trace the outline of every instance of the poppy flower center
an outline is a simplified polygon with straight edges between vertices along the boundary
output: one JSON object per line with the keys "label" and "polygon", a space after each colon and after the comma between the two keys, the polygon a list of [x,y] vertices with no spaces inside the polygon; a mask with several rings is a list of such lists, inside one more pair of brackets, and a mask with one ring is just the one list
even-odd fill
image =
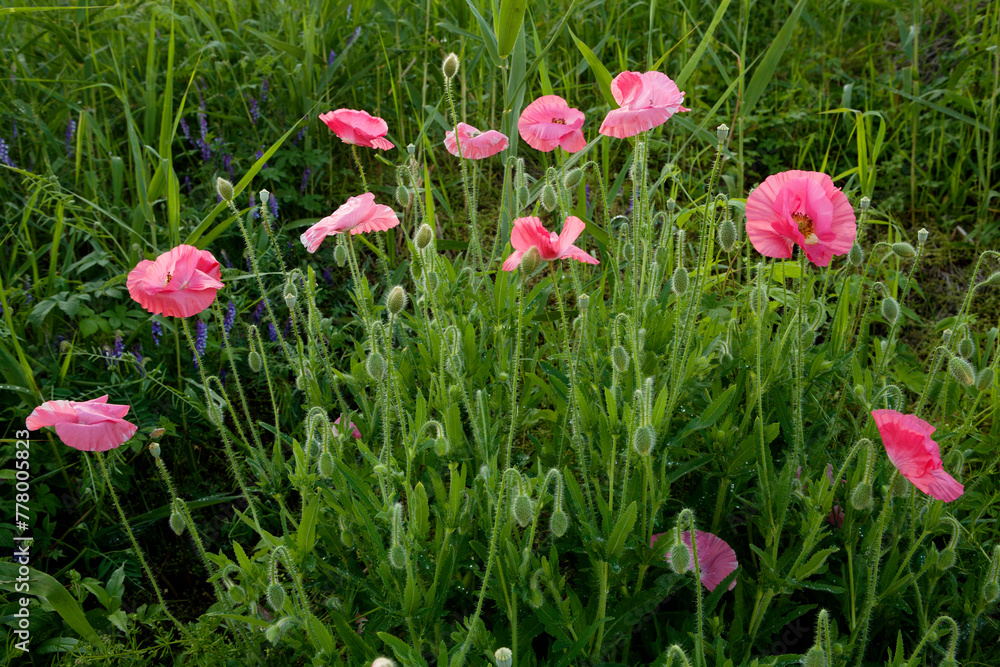
{"label": "poppy flower center", "polygon": [[566,125],[566,123],[565,119],[561,118],[551,118],[551,123],[555,124]]}
{"label": "poppy flower center", "polygon": [[807,214],[799,212],[792,214],[792,219],[797,225],[800,232],[804,238],[804,243],[808,245],[813,245],[819,243],[819,239],[815,233],[815,225],[813,221]]}
{"label": "poppy flower center", "polygon": [[166,280],[166,284],[169,284],[172,279],[172,273],[168,272],[167,275]]}

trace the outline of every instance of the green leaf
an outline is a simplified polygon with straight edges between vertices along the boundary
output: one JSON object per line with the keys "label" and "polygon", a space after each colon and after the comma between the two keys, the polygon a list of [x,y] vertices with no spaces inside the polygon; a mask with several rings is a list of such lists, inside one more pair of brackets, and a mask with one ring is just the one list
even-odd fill
{"label": "green leaf", "polygon": [[828,548],[817,552],[806,562],[799,566],[794,575],[795,579],[800,580],[806,579],[814,574],[822,568],[828,556],[840,550],[837,548]]}
{"label": "green leaf", "polygon": [[772,79],[781,58],[791,39],[800,17],[807,3],[807,0],[799,0],[763,57],[748,85],[745,92],[741,109],[741,115],[745,117],[749,116]]}
{"label": "green leaf", "polygon": [[717,27],[721,21],[730,3],[730,0],[722,0],[718,6],[712,20],[691,57],[687,62],[676,80],[677,88],[682,88],[699,63]]}
{"label": "green leaf", "polygon": [[[88,621],[79,605],[65,587],[52,577],[35,569],[28,567],[27,581],[29,594],[47,601],[71,628],[100,650],[107,651],[105,645]],[[23,585],[23,581],[18,581],[20,565],[9,562],[0,562],[0,589],[10,592],[24,593],[17,589],[17,585]]]}
{"label": "green leaf", "polygon": [[569,31],[572,38],[589,65],[594,74],[598,84],[605,99],[612,109],[617,109],[618,105],[613,96],[610,86],[612,81],[612,77],[609,71],[600,61],[590,48],[579,39],[576,36],[571,29]]}
{"label": "green leaf", "polygon": [[483,41],[491,58],[498,67],[503,66],[499,55],[497,40],[493,30],[478,11],[473,0],[466,0],[468,6],[479,24],[483,37]]}
{"label": "green leaf", "polygon": [[318,523],[321,502],[318,496],[314,496],[303,511],[302,518],[296,536],[296,544],[300,553],[303,557],[312,551],[316,541],[316,527]]}
{"label": "green leaf", "polygon": [[521,29],[526,8],[527,0],[502,0],[499,12],[497,32],[498,55],[502,60],[511,54],[514,44]]}
{"label": "green leaf", "polygon": [[631,532],[636,521],[637,515],[637,506],[634,500],[620,517],[609,539],[607,546],[607,551],[609,559],[615,559],[621,554],[627,537]]}

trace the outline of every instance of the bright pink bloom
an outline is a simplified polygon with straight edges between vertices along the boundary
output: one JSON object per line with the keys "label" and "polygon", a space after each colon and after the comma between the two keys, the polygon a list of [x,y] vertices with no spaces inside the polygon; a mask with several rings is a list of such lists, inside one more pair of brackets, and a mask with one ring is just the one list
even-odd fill
{"label": "bright pink bloom", "polygon": [[842,527],[846,515],[843,509],[838,505],[834,505],[831,511],[830,515],[828,515],[827,520],[831,525],[838,529]]}
{"label": "bright pink bloom", "polygon": [[387,124],[382,118],[373,116],[364,110],[338,109],[318,116],[344,143],[386,150],[394,148],[394,144],[384,138],[388,130]]}
{"label": "bright pink bloom", "polygon": [[586,117],[584,113],[575,108],[571,108],[562,97],[555,95],[546,95],[538,98],[526,107],[518,122],[518,129],[521,137],[531,146],[537,150],[548,152],[560,147],[570,153],[579,151],[587,145],[581,129]]}
{"label": "bright pink bloom", "polygon": [[854,244],[857,231],[854,210],[847,198],[834,184],[829,175],[817,172],[791,170],[770,176],[748,196],[746,207],[746,227],[748,236],[755,249],[764,256],[776,258],[791,258],[793,246],[797,245],[804,250],[808,259],[818,266],[827,266],[834,255],[846,254]]}
{"label": "bright pink bloom", "polygon": [[490,157],[508,148],[508,137],[496,130],[481,132],[476,128],[461,121],[457,126],[458,132],[458,140],[456,141],[455,132],[451,130],[446,131],[445,145],[448,151],[455,156],[459,156],[459,142],[461,145],[462,157],[476,160]]}
{"label": "bright pink bloom", "polygon": [[353,235],[364,232],[385,231],[400,224],[395,212],[388,206],[376,204],[372,192],[364,194],[350,198],[333,213],[307,229],[299,238],[302,243],[310,253],[314,253],[327,236],[349,231]]}
{"label": "bright pink bloom", "polygon": [[66,445],[84,451],[106,451],[117,447],[131,438],[137,430],[137,426],[123,419],[131,406],[106,403],[109,396],[105,395],[98,398],[82,402],[63,400],[48,401],[35,408],[26,420],[26,425],[29,430],[37,430],[44,427],[55,427],[56,434]]}
{"label": "bright pink bloom", "polygon": [[188,317],[199,313],[209,307],[215,299],[217,290],[225,286],[220,280],[221,274],[220,265],[209,251],[182,244],[152,260],[141,260],[128,275],[127,286],[131,297],[150,313],[176,317]]}
{"label": "bright pink bloom", "polygon": [[[696,542],[701,580],[707,589],[711,592],[738,567],[738,561],[734,550],[722,539],[712,534],[695,529]],[[681,538],[689,552],[689,559],[688,570],[694,570],[693,554],[690,531],[683,531]],[[658,539],[667,533],[652,535],[651,548]],[[736,578],[731,583],[728,590],[732,590],[736,585]],[[669,559],[669,551],[665,557]]]}
{"label": "bright pink bloom", "polygon": [[614,78],[611,84],[611,91],[619,108],[609,111],[599,130],[601,134],[617,138],[628,138],[663,124],[674,114],[691,110],[682,106],[685,93],[679,90],[675,82],[663,73],[655,71],[643,73],[624,71]]}
{"label": "bright pink bloom", "polygon": [[936,429],[927,422],[913,415],[905,415],[893,410],[872,410],[872,415],[878,428],[890,460],[904,477],[914,484],[917,488],[933,497],[947,502],[955,500],[963,494],[965,488],[943,469],[939,445],[930,437]]}
{"label": "bright pink bloom", "polygon": [[600,264],[597,259],[573,244],[585,228],[585,222],[574,216],[568,216],[565,220],[561,235],[547,231],[539,218],[532,216],[515,219],[511,234],[511,244],[515,250],[505,261],[501,268],[505,271],[512,271],[518,267],[524,254],[532,247],[537,247],[542,259],[548,261],[564,258],[571,258],[589,264]]}
{"label": "bright pink bloom", "polygon": [[[351,434],[355,439],[359,439],[363,436],[360,431],[353,422],[349,422],[349,429],[351,430]],[[338,417],[333,423],[333,433],[335,437],[339,436],[339,431],[337,427],[341,420],[341,417]]]}

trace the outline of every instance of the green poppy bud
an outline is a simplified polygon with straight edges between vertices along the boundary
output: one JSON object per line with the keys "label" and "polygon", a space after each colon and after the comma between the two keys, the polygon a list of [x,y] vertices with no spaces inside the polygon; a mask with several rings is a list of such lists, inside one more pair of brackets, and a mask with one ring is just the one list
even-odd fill
{"label": "green poppy bud", "polygon": [[976,381],[975,373],[971,365],[965,360],[960,357],[956,356],[949,361],[948,369],[953,378],[958,382],[966,386],[972,386]]}
{"label": "green poppy bud", "polygon": [[626,373],[630,364],[630,358],[627,352],[623,346],[618,345],[613,348],[611,352],[612,363],[618,373]]}
{"label": "green poppy bud", "polygon": [[667,264],[669,248],[665,246],[658,246],[654,253],[654,258],[655,262],[661,266],[663,266]]}
{"label": "green poppy bud", "polygon": [[417,232],[414,239],[415,244],[418,250],[423,250],[433,241],[433,229],[428,224],[424,223],[420,227]]}
{"label": "green poppy bud", "polygon": [[668,562],[672,570],[677,574],[683,574],[687,569],[690,562],[690,553],[686,546],[681,541],[674,544],[668,555]]}
{"label": "green poppy bud", "polygon": [[450,450],[450,445],[449,440],[443,436],[435,439],[434,450],[439,457],[443,457],[447,456]]}
{"label": "green poppy bud", "polygon": [[412,201],[412,196],[408,189],[404,186],[400,185],[396,189],[395,196],[397,203],[404,209],[409,207]]}
{"label": "green poppy bud", "polygon": [[893,297],[886,297],[881,304],[881,313],[886,322],[893,326],[897,320],[900,313],[900,308],[898,302]]}
{"label": "green poppy bud", "polygon": [[174,533],[179,536],[185,531],[185,524],[183,516],[180,511],[175,510],[171,512],[169,519],[169,524]]}
{"label": "green poppy bud", "polygon": [[938,566],[942,571],[950,569],[955,563],[956,557],[955,551],[952,547],[947,547],[938,554]]}
{"label": "green poppy bud", "polygon": [[449,53],[445,58],[442,65],[442,70],[444,77],[448,80],[452,79],[453,77],[457,75],[460,65],[458,56],[454,53]]}
{"label": "green poppy bud", "polygon": [[347,260],[347,252],[346,248],[342,245],[337,245],[334,250],[334,258],[336,263],[338,267],[342,268]]}
{"label": "green poppy bud", "polygon": [[988,278],[981,284],[986,285],[1000,285],[1000,271],[989,274]]}
{"label": "green poppy bud", "polygon": [[568,529],[569,523],[568,515],[561,509],[557,509],[550,517],[549,529],[557,538],[563,536]]}
{"label": "green poppy bud", "polygon": [[386,305],[388,310],[394,316],[399,314],[406,307],[408,299],[406,292],[403,287],[397,285],[392,288],[387,297]]}
{"label": "green poppy bud", "polygon": [[983,596],[984,602],[988,605],[996,601],[1000,596],[1000,584],[995,581],[990,581],[985,584],[983,588]]}
{"label": "green poppy bud", "polygon": [[967,359],[974,353],[974,342],[968,337],[960,341],[957,347],[957,352],[962,358]]}
{"label": "green poppy bud", "polygon": [[348,549],[353,548],[355,542],[353,534],[345,528],[340,531],[340,539],[343,545]]}
{"label": "green poppy bud", "polygon": [[995,374],[993,369],[989,367],[983,369],[976,375],[976,388],[980,391],[986,391],[991,387],[994,381]]}
{"label": "green poppy bud", "polygon": [[224,201],[231,202],[234,197],[234,191],[232,183],[229,181],[220,177],[217,180],[217,191]]}
{"label": "green poppy bud", "polygon": [[514,517],[519,526],[526,527],[532,521],[534,513],[534,505],[529,496],[523,493],[519,493],[514,499],[512,509]]}
{"label": "green poppy bud", "polygon": [[298,291],[294,283],[295,282],[290,282],[285,285],[283,296],[285,303],[288,308],[293,308],[297,300]]}
{"label": "green poppy bud", "polygon": [[861,481],[856,485],[851,494],[850,500],[853,508],[860,511],[868,509],[872,498],[871,491],[872,493],[871,484],[866,481]]}
{"label": "green poppy bud", "polygon": [[633,447],[637,454],[641,456],[646,456],[650,454],[656,443],[657,436],[655,430],[650,424],[637,428],[633,436]]}
{"label": "green poppy bud", "polygon": [[550,184],[546,183],[541,190],[541,202],[546,211],[550,212],[555,209],[558,203],[557,195],[554,188]]}
{"label": "green poppy bud", "polygon": [[517,188],[517,199],[521,207],[527,206],[530,200],[530,192],[527,186],[523,185]]}
{"label": "green poppy bud", "polygon": [[251,350],[248,357],[248,363],[252,371],[256,373],[261,370],[262,363],[262,359],[260,353],[255,350]]}
{"label": "green poppy bud", "polygon": [[630,242],[626,242],[622,249],[622,254],[624,259],[629,262],[632,262],[634,258],[634,245]]}
{"label": "green poppy bud", "polygon": [[671,282],[671,290],[678,296],[684,295],[689,285],[689,275],[687,271],[683,266],[680,266],[674,271]]}
{"label": "green poppy bud", "polygon": [[574,168],[564,174],[563,184],[566,189],[573,189],[579,184],[583,176],[583,171],[579,168]]}
{"label": "green poppy bud", "polygon": [[538,249],[536,246],[532,246],[522,257],[520,264],[520,268],[523,275],[531,275],[538,267],[542,260]]}
{"label": "green poppy bud", "polygon": [[324,478],[330,478],[332,474],[334,466],[333,456],[327,451],[321,454],[318,461],[318,468],[320,475]]}
{"label": "green poppy bud", "polygon": [[824,651],[819,647],[813,646],[805,654],[801,663],[802,667],[828,667],[828,665]]}
{"label": "green poppy bud", "polygon": [[427,289],[431,292],[436,292],[439,283],[438,274],[433,271],[429,271],[426,276],[427,285]]}
{"label": "green poppy bud", "polygon": [[897,256],[904,259],[911,259],[916,257],[916,251],[911,244],[904,242],[898,242],[891,245],[892,252]]}
{"label": "green poppy bud", "polygon": [[374,350],[368,357],[366,361],[366,371],[373,380],[380,381],[385,373],[385,364],[384,359],[380,353]]}
{"label": "green poppy bud", "polygon": [[286,597],[285,591],[281,585],[276,582],[272,582],[267,589],[266,596],[269,604],[275,612],[280,612],[284,605]]}
{"label": "green poppy bud", "polygon": [[864,252],[860,245],[855,243],[851,248],[848,254],[849,263],[853,266],[859,266],[864,262],[865,256]]}
{"label": "green poppy bud", "polygon": [[718,241],[723,250],[728,253],[732,250],[736,243],[737,237],[737,230],[735,224],[731,219],[727,218],[719,225],[718,232]]}

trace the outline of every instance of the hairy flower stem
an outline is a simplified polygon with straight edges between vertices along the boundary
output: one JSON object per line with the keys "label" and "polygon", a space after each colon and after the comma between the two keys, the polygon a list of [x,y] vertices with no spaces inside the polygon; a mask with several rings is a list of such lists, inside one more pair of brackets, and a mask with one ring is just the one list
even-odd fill
{"label": "hairy flower stem", "polygon": [[123,526],[131,542],[134,551],[154,591],[158,601],[164,613],[177,628],[182,635],[187,636],[187,630],[172,614],[163,598],[161,590],[149,566],[146,558],[136,539],[118,498],[105,463],[103,452],[97,451],[95,455],[98,461]]}
{"label": "hairy flower stem", "polygon": [[458,129],[459,120],[456,110],[452,88],[451,80],[445,77],[445,93],[453,121],[454,135],[459,156],[466,205],[470,223],[470,232],[471,238],[468,252],[477,262],[481,275],[485,276],[486,271],[478,234],[475,208],[473,196],[470,190],[470,181]]}
{"label": "hairy flower stem", "polygon": [[804,418],[803,414],[804,354],[804,320],[806,304],[806,259],[804,251],[800,250],[799,255],[800,272],[798,302],[796,317],[796,328],[793,383],[795,399],[794,407],[794,443],[793,464],[798,465],[804,455]]}
{"label": "hairy flower stem", "polygon": [[[877,584],[881,557],[881,547],[889,511],[891,510],[892,491],[899,472],[893,470],[888,483],[888,489],[878,521],[878,528],[874,534],[873,551],[869,565],[865,604],[862,614],[861,624],[852,630],[851,642],[857,646],[857,660],[856,667],[862,667],[867,641],[872,611],[876,603]],[[857,637],[860,629],[860,641],[856,641]]]}
{"label": "hairy flower stem", "polygon": [[510,426],[505,453],[504,470],[511,468],[511,461],[512,447],[518,419],[518,381],[520,373],[520,361],[522,340],[523,314],[524,307],[523,300],[524,283],[527,277],[522,274],[518,282],[518,289],[516,302],[517,306],[517,323],[515,332],[514,353],[510,370],[510,393],[511,397]]}

